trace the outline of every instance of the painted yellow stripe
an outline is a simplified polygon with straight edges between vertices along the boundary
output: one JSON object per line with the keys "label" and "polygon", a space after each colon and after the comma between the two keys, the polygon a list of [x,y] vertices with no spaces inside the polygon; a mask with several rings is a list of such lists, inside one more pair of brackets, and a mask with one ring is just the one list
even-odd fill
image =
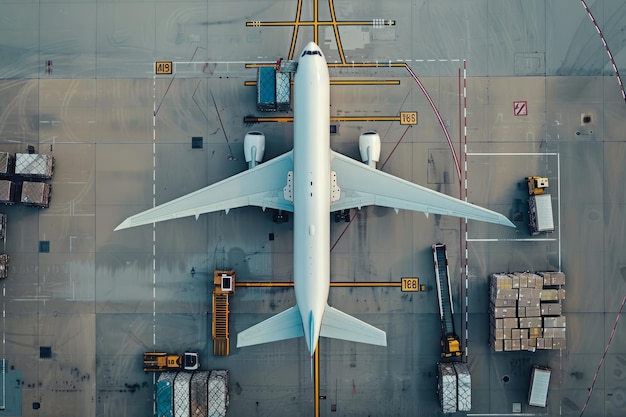
{"label": "painted yellow stripe", "polygon": [[[400,80],[370,80],[348,79],[341,80],[331,80],[330,83],[332,85],[400,85]],[[245,81],[244,84],[246,86],[256,86],[258,82],[254,81]]]}
{"label": "painted yellow stripe", "polygon": [[[365,21],[319,21],[316,20],[312,21],[250,21],[246,22],[246,27],[257,27],[276,26],[280,27],[293,26],[312,26],[316,27],[321,26],[373,26],[374,24],[373,20]],[[384,22],[384,26],[395,26],[395,20],[388,20]]]}
{"label": "painted yellow stripe", "polygon": [[[331,282],[330,285],[332,287],[401,287],[401,282]],[[293,282],[274,282],[261,281],[257,282],[236,282],[236,287],[293,287]]]}
{"label": "painted yellow stripe", "polygon": [[[363,122],[367,121],[380,122],[400,122],[401,120],[400,116],[352,116],[354,117],[346,116],[341,117],[338,116],[329,118],[333,122]],[[244,119],[244,123],[286,123],[293,122],[293,117],[262,117],[246,116]]]}
{"label": "painted yellow stripe", "polygon": [[236,287],[293,287],[293,282],[242,282],[240,281],[235,283]]}
{"label": "painted yellow stripe", "polygon": [[[378,62],[373,62],[360,63],[356,62],[352,63],[329,63],[327,64],[329,68],[388,68],[392,67],[396,68],[401,67],[405,67],[408,65],[403,62],[397,62],[382,61]],[[269,66],[274,66],[274,64],[260,63],[245,63],[245,68],[249,69],[262,67]]]}

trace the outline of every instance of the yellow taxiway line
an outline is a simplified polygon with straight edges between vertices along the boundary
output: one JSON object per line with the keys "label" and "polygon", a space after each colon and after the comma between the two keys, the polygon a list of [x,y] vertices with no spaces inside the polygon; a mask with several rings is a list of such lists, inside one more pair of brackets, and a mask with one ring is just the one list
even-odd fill
{"label": "yellow taxiway line", "polygon": [[[330,285],[332,287],[401,287],[401,282],[349,282],[331,282]],[[240,281],[235,283],[236,287],[292,287],[294,286],[293,282],[269,282],[265,281],[253,282],[242,282]]]}
{"label": "yellow taxiway line", "polygon": [[[374,121],[401,122],[401,116],[333,116],[329,118],[333,122],[361,122]],[[264,117],[246,116],[244,119],[244,123],[282,123],[293,122],[293,117]]]}
{"label": "yellow taxiway line", "polygon": [[[400,80],[371,80],[349,79],[338,79],[336,80],[331,80],[329,85],[400,85]],[[245,81],[244,84],[246,86],[256,86],[258,82],[254,81]]]}

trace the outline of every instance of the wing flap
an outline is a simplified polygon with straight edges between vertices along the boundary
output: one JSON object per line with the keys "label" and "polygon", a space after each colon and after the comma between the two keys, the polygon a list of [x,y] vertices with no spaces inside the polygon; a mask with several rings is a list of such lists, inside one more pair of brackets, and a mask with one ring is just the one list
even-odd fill
{"label": "wing flap", "polygon": [[283,340],[305,336],[302,325],[302,321],[298,307],[294,306],[247,329],[238,333],[237,338],[237,347],[242,347]]}
{"label": "wing flap", "polygon": [[332,151],[331,156],[331,165],[337,176],[337,182],[341,190],[341,198],[332,204],[331,211],[353,208],[360,208],[367,205],[375,205],[399,209],[403,209],[435,214],[454,216],[515,227],[513,223],[502,214],[468,203],[372,168],[358,161]]}
{"label": "wing flap", "polygon": [[320,335],[324,337],[339,339],[362,343],[384,346],[386,346],[386,334],[385,332],[350,315],[327,305],[323,317]]}
{"label": "wing flap", "polygon": [[252,205],[264,208],[274,208],[293,212],[293,203],[283,198],[283,188],[286,184],[288,172],[293,170],[293,155],[290,151],[267,162],[191,193],[132,216],[123,221],[115,230],[122,229],[184,217],[193,216],[223,210],[227,211],[234,208]]}

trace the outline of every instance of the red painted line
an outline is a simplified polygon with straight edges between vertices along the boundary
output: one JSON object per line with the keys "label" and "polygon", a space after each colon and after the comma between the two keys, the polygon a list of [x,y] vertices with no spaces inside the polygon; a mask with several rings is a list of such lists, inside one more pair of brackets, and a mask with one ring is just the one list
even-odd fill
{"label": "red painted line", "polygon": [[155,118],[157,114],[172,84],[175,78],[175,74],[174,74],[170,81],[170,82],[157,108],[154,112],[154,113]]}
{"label": "red painted line", "polygon": [[588,396],[586,401],[581,410],[580,416],[582,417],[587,407],[593,391],[600,370],[605,359],[611,344],[613,338],[626,301],[626,295],[623,299],[620,309],[616,317],[614,325],[608,342],[605,348],[605,350],[598,365],[597,369],[594,376],[592,384],[588,391]]}
{"label": "red painted line", "polygon": [[[408,125],[404,132],[394,146],[390,153],[385,160],[381,165],[380,168],[382,170],[393,154],[405,136],[411,126],[412,125]],[[359,214],[358,210],[356,216],[351,216],[350,220],[335,242],[332,245],[330,249],[331,253],[342,238],[354,220]]]}
{"label": "red painted line", "polygon": [[599,26],[590,9],[584,0],[580,0],[582,4],[595,27],[599,35],[611,62],[613,68],[618,82],[623,99],[626,101],[626,93],[622,81],[621,77],[611,51]]}
{"label": "red painted line", "polygon": [[454,160],[458,176],[460,182],[461,180],[461,172],[458,159],[451,140],[450,135],[447,129],[440,113],[437,107],[428,93],[423,84],[420,80],[408,65],[405,65],[406,68],[412,77],[416,82],[422,91],[426,98],[430,104],[442,128],[447,140]]}
{"label": "red painted line", "polygon": [[411,126],[409,124],[399,139],[394,146],[394,147],[389,154],[383,163],[381,164],[380,169],[382,170],[393,154],[396,150],[399,145],[402,141]]}

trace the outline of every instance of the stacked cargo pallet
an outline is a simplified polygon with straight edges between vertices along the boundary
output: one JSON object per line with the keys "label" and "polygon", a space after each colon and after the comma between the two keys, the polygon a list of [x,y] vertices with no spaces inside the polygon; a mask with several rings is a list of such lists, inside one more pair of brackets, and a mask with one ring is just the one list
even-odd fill
{"label": "stacked cargo pallet", "polygon": [[566,345],[566,321],[562,313],[562,301],[565,297],[565,275],[561,272],[516,272],[514,273],[498,273],[490,275],[490,345],[497,351],[518,351],[523,350],[534,351],[538,349],[564,349]]}

